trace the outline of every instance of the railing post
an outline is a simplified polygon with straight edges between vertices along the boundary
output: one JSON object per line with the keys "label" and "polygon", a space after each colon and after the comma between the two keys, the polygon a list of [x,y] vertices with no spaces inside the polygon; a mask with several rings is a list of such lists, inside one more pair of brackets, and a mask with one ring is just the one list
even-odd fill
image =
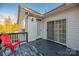
{"label": "railing post", "polygon": [[26,40],[28,43],[28,32],[26,32]]}

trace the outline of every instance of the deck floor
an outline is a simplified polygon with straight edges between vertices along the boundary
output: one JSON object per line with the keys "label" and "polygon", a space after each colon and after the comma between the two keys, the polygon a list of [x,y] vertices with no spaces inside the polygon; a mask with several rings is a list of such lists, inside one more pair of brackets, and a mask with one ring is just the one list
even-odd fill
{"label": "deck floor", "polygon": [[6,54],[5,55],[3,51],[4,50],[0,51],[0,56],[38,56],[42,56],[42,54],[38,52],[36,48],[35,47],[35,46],[30,45],[26,43],[22,43],[22,45],[21,43],[19,47],[19,45],[15,47],[15,50],[14,55],[12,55],[12,54],[9,48],[6,50]]}
{"label": "deck floor", "polygon": [[45,56],[75,56],[79,55],[79,53],[76,53],[79,51],[76,51],[65,46],[54,42],[52,41],[41,39],[39,39],[37,40],[29,43],[34,46],[35,46],[37,50]]}
{"label": "deck floor", "polygon": [[[39,39],[28,43],[24,43],[20,44],[20,48],[18,45],[15,49],[14,57],[15,56],[78,56],[79,54],[79,53],[76,53],[78,52],[72,49],[68,48],[67,47],[60,44],[56,43],[52,41],[41,39]],[[10,49],[7,49],[6,54],[7,52],[7,56],[12,56],[11,51],[10,53]],[[4,51],[0,52],[0,56],[2,54],[4,56],[6,55],[2,52]]]}

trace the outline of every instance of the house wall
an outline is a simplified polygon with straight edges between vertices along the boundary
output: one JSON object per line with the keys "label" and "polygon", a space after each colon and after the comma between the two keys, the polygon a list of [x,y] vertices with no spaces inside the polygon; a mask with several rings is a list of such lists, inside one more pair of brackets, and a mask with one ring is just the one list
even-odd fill
{"label": "house wall", "polygon": [[[37,22],[35,17],[32,17],[32,16],[28,16],[28,14],[24,13],[27,12],[27,11],[21,8],[20,8],[20,12],[19,12],[19,22],[18,23],[19,23],[20,29],[19,29],[20,32],[22,32],[22,29],[23,29],[23,24],[24,24],[23,21],[25,19],[25,32],[28,32],[28,42],[32,41],[37,39]],[[22,39],[21,39],[23,41],[23,40],[26,40],[24,39],[24,36],[22,37]],[[32,18],[33,18],[33,21],[32,21]],[[28,16],[28,17],[27,16]]]}
{"label": "house wall", "polygon": [[[37,23],[36,18],[30,16],[29,15],[28,22],[28,40],[29,42],[32,41],[36,40],[37,36]],[[33,18],[33,22],[32,19],[32,17]]]}
{"label": "house wall", "polygon": [[67,46],[76,50],[79,50],[79,7],[73,7],[71,8],[70,8],[61,12],[54,14],[53,14],[50,16],[42,20],[43,24],[42,33],[42,38],[47,39],[47,23],[48,21],[52,21],[62,19],[66,19],[66,44]]}
{"label": "house wall", "polygon": [[25,30],[27,33],[28,27],[27,28],[28,23],[27,25],[28,20],[27,17],[29,15],[24,13],[28,11],[23,10],[25,9],[20,8],[18,13],[19,17],[18,15],[18,21],[20,28],[19,30],[21,33],[23,28],[24,30],[24,24],[23,19],[26,23],[25,24]]}
{"label": "house wall", "polygon": [[[20,7],[19,6],[18,16],[18,20],[19,28],[19,32],[24,32],[22,29],[26,29],[25,30],[26,33],[28,30],[28,19],[27,16],[29,15],[24,13],[26,12],[28,11],[26,11]],[[23,41],[27,40],[26,37],[27,36],[23,34],[19,36],[21,37],[17,38],[21,40],[19,41]],[[24,27],[24,22],[22,21],[25,21],[25,25]]]}

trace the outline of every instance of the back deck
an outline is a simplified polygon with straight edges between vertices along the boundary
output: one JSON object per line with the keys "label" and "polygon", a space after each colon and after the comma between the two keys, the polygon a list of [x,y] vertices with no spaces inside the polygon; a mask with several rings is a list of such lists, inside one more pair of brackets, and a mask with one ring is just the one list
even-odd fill
{"label": "back deck", "polygon": [[[20,44],[20,46],[17,46],[15,49],[14,57],[15,56],[75,56],[79,55],[78,51],[76,51],[67,47],[60,44],[56,43],[52,41],[41,39],[40,39],[27,43],[25,42]],[[11,56],[11,53],[9,49],[8,48],[6,52],[8,56]],[[5,57],[5,54],[3,53],[3,52],[4,51],[0,52],[0,55],[2,52]]]}

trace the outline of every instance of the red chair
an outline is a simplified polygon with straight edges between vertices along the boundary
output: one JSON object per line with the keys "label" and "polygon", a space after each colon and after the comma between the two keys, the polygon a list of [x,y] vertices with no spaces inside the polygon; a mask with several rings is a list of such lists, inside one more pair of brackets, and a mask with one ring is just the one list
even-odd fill
{"label": "red chair", "polygon": [[6,53],[5,54],[6,48],[10,48],[13,55],[14,53],[14,47],[19,44],[20,44],[20,41],[18,39],[14,41],[16,42],[14,43],[11,42],[8,34],[4,34],[0,37],[2,41],[2,44],[5,44],[4,51],[5,55]]}

